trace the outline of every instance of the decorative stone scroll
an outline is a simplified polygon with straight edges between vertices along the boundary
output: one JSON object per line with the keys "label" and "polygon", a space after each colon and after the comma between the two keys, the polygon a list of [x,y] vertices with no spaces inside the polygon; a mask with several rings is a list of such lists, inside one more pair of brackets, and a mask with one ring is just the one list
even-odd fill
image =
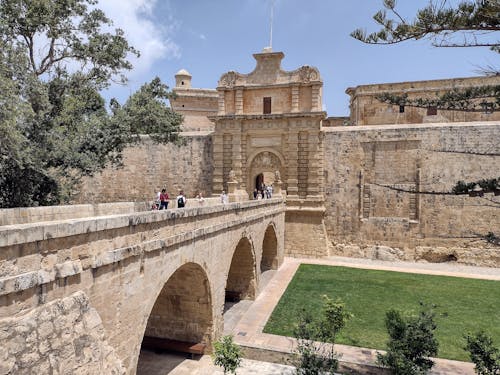
{"label": "decorative stone scroll", "polygon": [[239,74],[234,71],[231,71],[224,74],[219,81],[219,86],[221,87],[232,88],[234,87],[239,76]]}
{"label": "decorative stone scroll", "polygon": [[298,69],[300,81],[306,83],[319,80],[320,74],[319,76],[319,72],[316,68],[308,66],[302,66],[302,67]]}

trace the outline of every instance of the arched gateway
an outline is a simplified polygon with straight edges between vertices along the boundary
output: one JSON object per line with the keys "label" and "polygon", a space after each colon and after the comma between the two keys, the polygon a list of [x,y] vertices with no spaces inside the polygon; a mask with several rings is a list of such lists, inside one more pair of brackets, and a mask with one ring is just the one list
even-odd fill
{"label": "arched gateway", "polygon": [[[251,195],[254,189],[260,190],[263,185],[270,186],[276,181],[276,171],[279,172],[279,175],[286,180],[286,171],[284,167],[284,159],[279,153],[273,150],[264,150],[257,152],[253,155],[250,156],[247,169],[248,171],[247,192]],[[283,189],[286,189],[286,186],[282,186]]]}

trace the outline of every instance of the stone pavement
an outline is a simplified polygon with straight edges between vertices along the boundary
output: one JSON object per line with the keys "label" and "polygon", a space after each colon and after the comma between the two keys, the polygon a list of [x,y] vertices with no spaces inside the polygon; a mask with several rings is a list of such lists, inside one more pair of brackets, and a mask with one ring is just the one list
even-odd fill
{"label": "stone pavement", "polygon": [[[266,360],[274,360],[279,361],[280,355],[290,354],[295,342],[292,338],[263,333],[263,329],[272,312],[301,263],[354,267],[358,268],[387,270],[401,272],[429,274],[500,280],[500,269],[473,267],[451,264],[437,264],[402,262],[392,262],[372,261],[363,259],[336,257],[330,257],[325,259],[301,259],[285,258],[284,263],[240,320],[234,329],[233,334],[237,343],[248,348],[260,358],[264,359],[265,353],[275,353],[266,357]],[[336,345],[334,349],[342,355],[341,362],[353,364],[352,369],[361,366],[371,367],[376,374],[376,369],[372,367],[376,358],[376,350],[342,345]],[[436,364],[430,374],[439,375],[443,374],[464,375],[474,374],[472,363],[441,359],[435,359]]]}
{"label": "stone pavement", "polygon": [[[157,354],[147,351],[141,351],[141,356],[143,361],[139,363],[139,367],[136,375],[223,375],[223,369],[214,365],[210,356],[205,355],[197,359],[186,359],[186,355],[168,354]],[[293,374],[293,367],[273,363],[263,362],[247,359],[243,359],[240,366],[237,371],[237,375],[289,375]]]}

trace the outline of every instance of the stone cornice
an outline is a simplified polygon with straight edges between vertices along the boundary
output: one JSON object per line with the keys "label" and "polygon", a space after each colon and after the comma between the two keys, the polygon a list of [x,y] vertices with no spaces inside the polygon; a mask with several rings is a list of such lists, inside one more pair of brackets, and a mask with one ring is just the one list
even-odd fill
{"label": "stone cornice", "polygon": [[247,114],[235,115],[237,114],[226,115],[208,116],[209,119],[214,122],[226,120],[277,120],[285,118],[317,118],[321,120],[326,118],[326,111],[321,111],[319,112],[304,112],[292,113],[270,114]]}

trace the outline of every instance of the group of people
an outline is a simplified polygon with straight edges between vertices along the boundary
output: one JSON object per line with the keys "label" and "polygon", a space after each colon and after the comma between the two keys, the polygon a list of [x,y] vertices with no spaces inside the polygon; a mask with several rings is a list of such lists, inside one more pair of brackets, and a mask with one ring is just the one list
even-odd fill
{"label": "group of people", "polygon": [[[166,190],[167,189],[162,189],[161,192],[157,192],[155,198],[155,200],[152,205],[151,209],[154,210],[160,210],[167,209],[169,204],[170,199],[169,195]],[[187,200],[182,190],[180,190],[179,194],[176,199],[178,208],[182,208],[185,207]]]}
{"label": "group of people", "polygon": [[[158,192],[157,192],[153,203],[150,210],[167,210],[170,201],[170,197],[168,193],[165,188]],[[268,199],[272,197],[273,189],[272,185],[267,186],[264,184],[262,184],[261,189],[255,189],[253,193],[253,197],[255,200],[260,199]],[[179,194],[176,198],[177,208],[182,208],[186,206],[187,199],[182,189],[181,191],[180,189]],[[228,194],[223,190],[220,196],[220,201],[223,205],[229,203],[229,199]],[[201,190],[196,196],[196,200],[200,206],[205,205],[205,199]]]}
{"label": "group of people", "polygon": [[268,199],[272,198],[273,190],[272,184],[267,186],[264,184],[262,184],[260,189],[255,189],[253,193],[253,197],[255,200],[262,199]]}

